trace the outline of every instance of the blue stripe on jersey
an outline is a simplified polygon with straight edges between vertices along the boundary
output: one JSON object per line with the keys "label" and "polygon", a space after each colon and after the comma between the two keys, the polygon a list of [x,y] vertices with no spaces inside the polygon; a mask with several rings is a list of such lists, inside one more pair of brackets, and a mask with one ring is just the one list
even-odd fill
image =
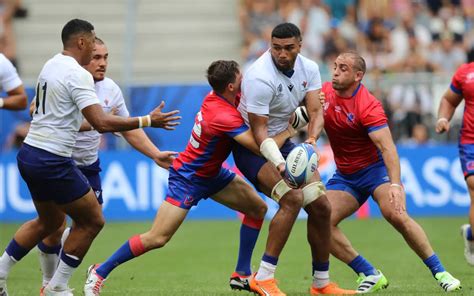
{"label": "blue stripe on jersey", "polygon": [[457,88],[451,83],[450,85],[450,89],[457,94],[462,95],[462,91]]}
{"label": "blue stripe on jersey", "polygon": [[384,124],[379,126],[374,126],[368,127],[367,132],[370,133],[378,130],[388,126],[388,124]]}
{"label": "blue stripe on jersey", "polygon": [[230,136],[232,138],[241,134],[249,129],[247,125],[245,123],[238,127],[233,130],[229,131],[226,132],[226,135]]}
{"label": "blue stripe on jersey", "polygon": [[357,93],[361,87],[362,83],[359,83],[359,84],[355,90],[352,94],[351,97],[354,97]]}
{"label": "blue stripe on jersey", "polygon": [[[203,171],[203,167],[205,167],[207,162],[212,159],[213,154],[214,154],[217,143],[221,140],[219,137],[213,137],[205,149],[202,154],[201,154],[191,162],[183,162],[183,164],[177,171],[181,174],[187,178],[191,177],[195,175],[197,171]],[[229,152],[230,155],[230,149]],[[227,158],[228,154],[226,157]],[[208,176],[211,177],[213,176]]]}

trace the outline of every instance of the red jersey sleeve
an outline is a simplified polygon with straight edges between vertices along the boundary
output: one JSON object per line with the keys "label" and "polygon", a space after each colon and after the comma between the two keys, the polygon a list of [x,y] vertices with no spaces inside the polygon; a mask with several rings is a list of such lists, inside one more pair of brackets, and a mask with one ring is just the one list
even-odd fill
{"label": "red jersey sleeve", "polygon": [[376,130],[386,126],[388,121],[386,115],[380,102],[372,96],[370,96],[368,101],[367,99],[367,103],[360,107],[361,112],[360,116],[360,120],[363,126],[367,129],[369,133]]}

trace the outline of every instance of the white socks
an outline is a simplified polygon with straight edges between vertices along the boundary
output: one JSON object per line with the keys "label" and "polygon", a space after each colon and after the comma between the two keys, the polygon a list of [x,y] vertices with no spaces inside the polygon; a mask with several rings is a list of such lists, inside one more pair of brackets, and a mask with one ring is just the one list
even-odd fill
{"label": "white socks", "polygon": [[[57,269],[52,278],[48,284],[49,287],[55,290],[61,291],[64,290],[68,289],[68,282],[69,280],[76,268],[72,267],[67,264],[62,260],[60,260]],[[78,260],[79,260],[77,257],[70,255],[65,255]]]}
{"label": "white socks", "polygon": [[329,279],[329,271],[315,271],[313,277],[313,286],[317,288],[322,288],[329,284],[330,280]]}
{"label": "white socks", "polygon": [[0,279],[6,279],[12,266],[16,264],[17,261],[10,257],[5,251],[2,256],[0,258]]}
{"label": "white socks", "polygon": [[59,257],[56,253],[52,254],[44,253],[43,251],[39,250],[38,249],[40,265],[43,277],[43,282],[42,286],[46,286],[53,276],[59,263]]}
{"label": "white socks", "polygon": [[274,278],[274,274],[277,266],[267,262],[263,261],[261,261],[261,263],[255,278],[257,281],[261,281],[265,280],[272,279]]}

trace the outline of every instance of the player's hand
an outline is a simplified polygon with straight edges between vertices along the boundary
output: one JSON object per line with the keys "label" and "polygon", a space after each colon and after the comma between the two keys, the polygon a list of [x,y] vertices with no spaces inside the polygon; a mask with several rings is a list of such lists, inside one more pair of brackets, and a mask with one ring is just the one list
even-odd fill
{"label": "player's hand", "polygon": [[281,176],[284,177],[285,175],[285,165],[283,162],[281,165],[280,163],[277,167],[277,169]]}
{"label": "player's hand", "polygon": [[319,100],[321,105],[324,105],[325,101],[325,94],[324,92],[320,92],[319,95]]}
{"label": "player's hand", "polygon": [[445,118],[441,118],[437,121],[435,129],[437,133],[442,133],[446,131],[447,132],[448,132],[450,128],[450,124],[448,120]]}
{"label": "player's hand", "polygon": [[176,126],[180,124],[181,123],[176,121],[182,118],[180,117],[182,116],[175,116],[179,111],[180,110],[175,110],[168,112],[165,113],[161,112],[165,104],[163,100],[157,108],[156,108],[149,114],[151,119],[151,126],[154,127],[162,128],[168,130],[174,130]]}
{"label": "player's hand", "polygon": [[176,157],[178,154],[178,152],[172,151],[160,151],[157,156],[153,159],[157,165],[165,169],[169,169],[173,161]]}
{"label": "player's hand", "polygon": [[393,205],[395,212],[400,214],[406,211],[405,202],[405,194],[404,189],[401,185],[391,184],[389,190],[389,200]]}
{"label": "player's hand", "polygon": [[310,136],[305,142],[307,144],[308,144],[312,145],[315,152],[317,156],[318,162],[318,166],[319,164],[319,160],[321,155],[320,154],[318,148],[317,150],[316,139],[314,136]]}

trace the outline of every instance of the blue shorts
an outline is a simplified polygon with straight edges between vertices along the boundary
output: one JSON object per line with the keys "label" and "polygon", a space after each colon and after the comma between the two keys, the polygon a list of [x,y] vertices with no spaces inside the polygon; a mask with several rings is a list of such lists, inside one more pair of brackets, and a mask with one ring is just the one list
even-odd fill
{"label": "blue shorts", "polygon": [[97,161],[92,164],[88,166],[77,166],[80,170],[88,180],[90,185],[92,188],[97,198],[98,201],[102,206],[103,202],[101,179],[99,174],[101,171],[100,165],[100,161],[98,158]]}
{"label": "blue shorts", "polygon": [[17,156],[17,162],[20,173],[27,185],[34,201],[52,201],[58,204],[64,204],[72,202],[82,197],[91,189],[87,179],[76,166],[71,158],[56,155],[42,149],[37,148],[24,143],[20,149]]}
{"label": "blue shorts", "polygon": [[462,170],[465,178],[469,177],[470,175],[474,175],[474,144],[459,144],[459,153]]}
{"label": "blue shorts", "polygon": [[166,201],[178,207],[189,210],[193,206],[197,205],[201,199],[205,199],[217,193],[227,186],[235,177],[236,174],[227,169],[222,168],[216,176],[209,178],[205,178],[194,176],[190,179],[186,178],[174,169],[172,166],[169,170],[168,191]]}
{"label": "blue shorts", "polygon": [[327,182],[326,187],[327,190],[338,190],[347,192],[353,196],[359,203],[361,205],[372,195],[376,188],[382,184],[387,183],[390,181],[385,165],[382,160],[352,174],[342,174],[338,171],[333,175],[331,179]]}
{"label": "blue shorts", "polygon": [[[237,167],[248,180],[258,189],[258,184],[257,175],[261,168],[267,161],[264,157],[257,155],[251,151],[244,147],[236,143],[233,149],[233,155],[235,163]],[[280,149],[282,154],[285,159],[290,152],[296,145],[288,139]]]}

